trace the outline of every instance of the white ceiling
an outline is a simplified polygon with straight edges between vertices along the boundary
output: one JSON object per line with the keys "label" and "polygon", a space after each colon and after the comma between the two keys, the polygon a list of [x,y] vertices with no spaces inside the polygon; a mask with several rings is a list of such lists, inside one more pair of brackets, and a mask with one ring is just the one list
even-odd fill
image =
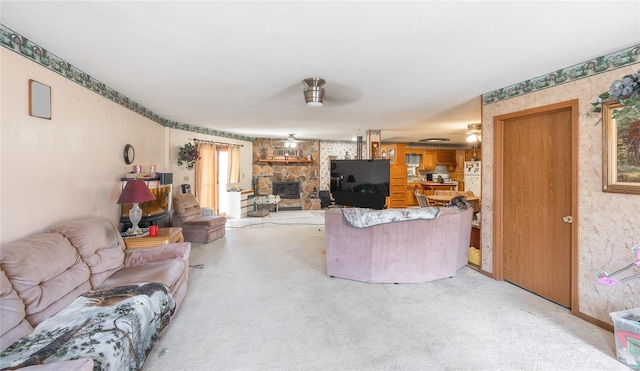
{"label": "white ceiling", "polygon": [[[289,132],[302,139],[347,140],[368,129],[381,130],[383,141],[411,142],[430,137],[449,137],[453,143],[463,143],[468,123],[481,122],[481,94],[632,46],[640,41],[640,1],[499,2],[482,1],[344,2],[310,1],[287,2],[155,1],[1,1],[0,22],[166,119],[256,137],[286,137]],[[301,81],[309,76],[327,79],[325,105],[319,109],[305,106]]]}

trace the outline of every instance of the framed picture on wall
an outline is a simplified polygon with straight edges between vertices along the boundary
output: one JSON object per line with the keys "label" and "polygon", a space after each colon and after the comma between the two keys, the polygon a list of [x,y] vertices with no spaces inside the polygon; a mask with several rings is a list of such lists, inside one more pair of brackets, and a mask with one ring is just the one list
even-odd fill
{"label": "framed picture on wall", "polygon": [[47,119],[51,119],[51,88],[48,86],[39,82],[29,79],[29,114],[32,116]]}
{"label": "framed picture on wall", "polygon": [[603,120],[603,191],[615,193],[640,194],[640,115],[637,108],[629,108],[618,102],[604,103],[602,108]]}

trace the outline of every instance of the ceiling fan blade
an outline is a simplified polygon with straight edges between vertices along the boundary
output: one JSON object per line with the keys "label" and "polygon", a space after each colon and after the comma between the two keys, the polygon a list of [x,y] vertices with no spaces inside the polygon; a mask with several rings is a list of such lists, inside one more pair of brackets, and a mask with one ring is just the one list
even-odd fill
{"label": "ceiling fan blade", "polygon": [[303,83],[297,83],[285,87],[278,91],[270,97],[272,101],[273,100],[278,101],[290,99],[297,96],[302,95]]}
{"label": "ceiling fan blade", "polygon": [[329,103],[333,105],[345,105],[357,102],[361,99],[363,95],[362,91],[348,86],[343,84],[326,83],[328,84],[325,87],[325,103]]}

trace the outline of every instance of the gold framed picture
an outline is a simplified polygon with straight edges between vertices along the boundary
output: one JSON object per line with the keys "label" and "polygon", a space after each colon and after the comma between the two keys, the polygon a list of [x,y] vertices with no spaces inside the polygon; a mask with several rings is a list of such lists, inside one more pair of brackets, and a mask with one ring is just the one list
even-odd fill
{"label": "gold framed picture", "polygon": [[603,103],[602,111],[603,119],[603,192],[634,194],[640,194],[640,115],[632,113],[620,114],[625,105],[618,102]]}

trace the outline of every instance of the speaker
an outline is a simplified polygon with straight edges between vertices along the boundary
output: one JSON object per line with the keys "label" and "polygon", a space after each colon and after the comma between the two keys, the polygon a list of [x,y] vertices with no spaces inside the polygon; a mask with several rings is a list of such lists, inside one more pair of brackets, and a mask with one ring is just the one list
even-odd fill
{"label": "speaker", "polygon": [[156,173],[156,176],[159,178],[160,182],[161,185],[172,184],[173,184],[173,173]]}

